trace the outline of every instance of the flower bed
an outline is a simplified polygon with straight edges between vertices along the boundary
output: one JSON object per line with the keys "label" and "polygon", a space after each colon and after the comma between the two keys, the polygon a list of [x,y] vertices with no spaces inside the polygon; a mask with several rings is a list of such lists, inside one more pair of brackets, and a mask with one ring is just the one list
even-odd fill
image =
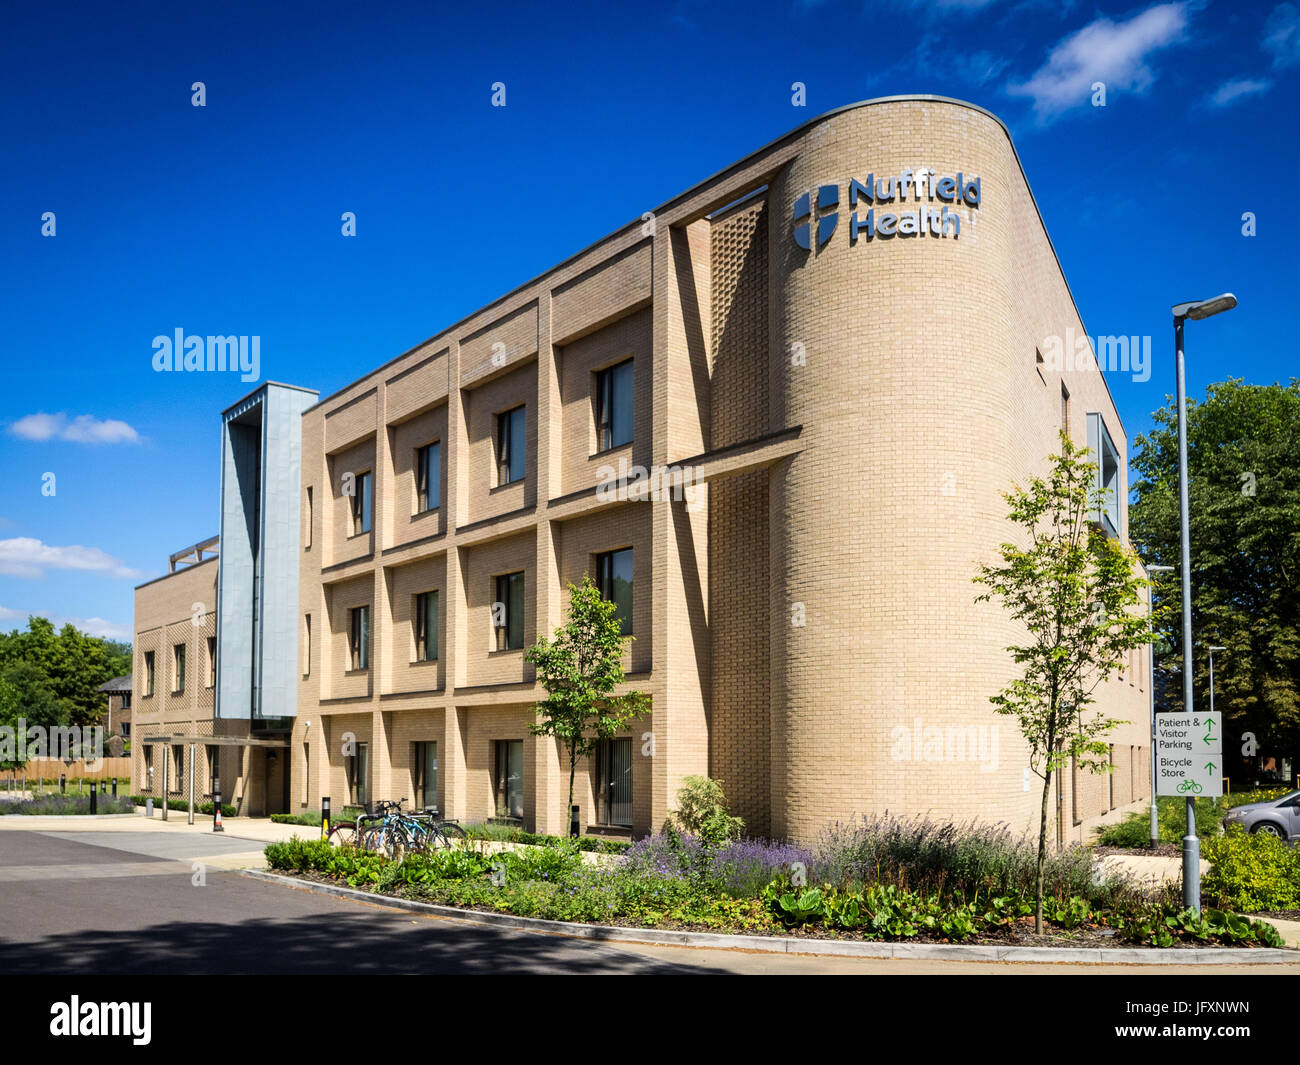
{"label": "flower bed", "polygon": [[[1116,877],[1098,878],[1086,856],[1067,855],[1051,870],[1049,881],[1059,887],[1044,901],[1045,935],[1033,935],[1034,895],[1024,890],[1020,843],[997,834],[920,832],[922,846],[905,865],[900,856],[918,837],[896,821],[892,835],[876,822],[840,827],[831,844],[808,849],[756,839],[712,847],[669,831],[640,842],[622,857],[593,867],[570,841],[486,854],[472,847],[412,855],[397,863],[379,855],[296,838],[266,847],[268,867],[279,872],[442,905],[554,920],[625,926],[871,940],[964,943],[1169,947],[1180,945],[1284,946],[1273,926],[1213,908],[1193,916],[1168,897],[1149,896]],[[842,873],[837,880],[817,876],[834,867]],[[864,862],[865,844],[871,843],[870,869]]]}

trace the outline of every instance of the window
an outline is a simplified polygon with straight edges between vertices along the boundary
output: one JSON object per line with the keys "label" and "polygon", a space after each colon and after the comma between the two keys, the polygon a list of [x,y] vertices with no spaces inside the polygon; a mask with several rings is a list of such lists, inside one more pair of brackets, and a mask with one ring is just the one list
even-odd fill
{"label": "window", "polygon": [[496,800],[496,816],[504,818],[523,818],[523,740],[497,740],[495,744],[495,761],[494,788]]}
{"label": "window", "polygon": [[596,750],[596,823],[605,825],[632,826],[632,740],[628,738],[600,741]]}
{"label": "window", "polygon": [[169,793],[184,793],[185,748],[183,744],[173,744],[172,749],[172,775],[169,781]]}
{"label": "window", "polygon": [[596,409],[597,451],[608,450],[629,442],[633,439],[632,417],[633,405],[633,360],[630,359],[596,373]]}
{"label": "window", "polygon": [[415,652],[417,661],[435,661],[438,657],[438,591],[431,591],[415,596]]}
{"label": "window", "polygon": [[210,636],[206,638],[207,660],[207,687],[211,688],[215,687],[216,675],[216,667],[217,649],[215,636]]}
{"label": "window", "polygon": [[122,710],[130,709],[131,705],[132,696],[131,692],[125,691],[121,693],[120,708]]}
{"label": "window", "polygon": [[633,549],[628,548],[596,555],[596,582],[603,598],[616,604],[617,609],[616,616],[620,623],[621,636],[632,634],[633,604]]}
{"label": "window", "polygon": [[154,696],[155,670],[155,657],[153,651],[146,651],[144,654],[144,667],[145,675],[144,696],[149,697]]}
{"label": "window", "polygon": [[310,549],[312,545],[313,517],[313,490],[311,486],[306,487],[305,512],[304,549]]}
{"label": "window", "polygon": [[1061,386],[1060,409],[1060,430],[1068,436],[1070,431],[1069,418],[1069,406],[1070,394],[1068,389],[1063,382]]}
{"label": "window", "polygon": [[421,513],[436,509],[440,506],[440,442],[435,442],[417,449],[416,455],[417,513]]}
{"label": "window", "polygon": [[495,583],[495,598],[492,609],[493,625],[495,632],[495,646],[498,651],[521,649],[524,643],[524,572],[496,576]]}
{"label": "window", "polygon": [[120,724],[121,731],[121,735],[124,739],[130,737],[130,722]]}
{"label": "window", "polygon": [[352,608],[349,612],[350,623],[349,638],[349,669],[353,671],[369,669],[369,605]]}
{"label": "window", "polygon": [[215,796],[220,787],[219,755],[220,747],[216,745],[207,745],[207,752],[209,767],[209,783],[208,792],[209,796]]}
{"label": "window", "polygon": [[1088,413],[1088,447],[1091,453],[1089,460],[1097,465],[1092,517],[1110,537],[1118,538],[1120,530],[1120,498],[1119,494],[1120,462],[1118,453],[1100,413]]}
{"label": "window", "polygon": [[437,793],[437,777],[438,763],[436,742],[415,742],[414,762],[415,778],[414,790],[416,809],[437,808],[438,804]]}
{"label": "window", "polygon": [[356,753],[347,759],[347,779],[349,803],[368,808],[368,798],[369,760],[367,743],[356,743]]}
{"label": "window", "polygon": [[183,692],[185,688],[185,670],[186,646],[182,643],[173,646],[173,681],[172,690],[173,694],[178,694]]}
{"label": "window", "polygon": [[526,437],[526,406],[520,406],[497,415],[497,443],[498,487],[523,479],[525,475]]}
{"label": "window", "polygon": [[312,630],[311,615],[307,613],[304,617],[305,624],[304,633],[304,649],[303,672],[303,676],[309,676],[311,672],[312,648]]}
{"label": "window", "polygon": [[352,498],[352,536],[370,532],[371,528],[372,494],[373,475],[369,471],[356,474],[354,485],[354,494]]}

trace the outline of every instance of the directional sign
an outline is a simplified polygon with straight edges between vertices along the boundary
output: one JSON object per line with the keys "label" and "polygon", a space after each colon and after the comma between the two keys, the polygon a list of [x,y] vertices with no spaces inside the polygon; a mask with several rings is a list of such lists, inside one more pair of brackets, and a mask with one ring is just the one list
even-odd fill
{"label": "directional sign", "polygon": [[1200,797],[1217,797],[1222,795],[1223,760],[1222,755],[1222,713],[1162,714],[1156,717],[1157,763],[1157,794],[1163,796]]}

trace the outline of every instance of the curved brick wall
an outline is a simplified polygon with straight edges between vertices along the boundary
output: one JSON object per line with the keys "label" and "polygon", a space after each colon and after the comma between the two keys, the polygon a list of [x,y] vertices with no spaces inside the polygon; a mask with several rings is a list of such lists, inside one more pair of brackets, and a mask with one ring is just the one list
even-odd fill
{"label": "curved brick wall", "polygon": [[[973,798],[985,816],[1023,821],[1038,797],[1021,789],[1023,758],[1007,722],[1000,730],[999,769],[982,773],[976,754],[960,764],[898,756],[896,727],[998,724],[986,700],[1006,679],[996,670],[1012,633],[991,609],[974,605],[973,569],[1006,535],[999,491],[1024,469],[1017,452],[1013,374],[1024,354],[1013,334],[1011,185],[1024,183],[1008,137],[997,121],[975,109],[942,102],[903,101],[870,105],[834,115],[805,135],[801,152],[773,184],[773,426],[803,424],[805,446],[772,481],[772,826],[774,833],[808,839],[828,820],[885,809],[970,815]],[[848,182],[923,167],[982,180],[979,209],[963,208],[960,237],[900,236],[850,242]],[[821,250],[803,251],[789,233],[796,197],[823,184],[839,185],[839,226]],[[913,191],[905,203],[875,204],[876,214],[916,208]],[[807,350],[807,366],[791,365],[790,350],[798,342]],[[797,603],[803,603],[805,625],[793,624]]]}

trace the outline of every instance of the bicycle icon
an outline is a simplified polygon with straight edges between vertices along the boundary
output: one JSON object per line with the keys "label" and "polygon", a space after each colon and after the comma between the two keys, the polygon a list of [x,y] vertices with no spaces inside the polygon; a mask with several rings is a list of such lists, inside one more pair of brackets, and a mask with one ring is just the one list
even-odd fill
{"label": "bicycle icon", "polygon": [[1184,779],[1177,789],[1178,793],[1185,793],[1200,794],[1203,790],[1201,785],[1194,780]]}

